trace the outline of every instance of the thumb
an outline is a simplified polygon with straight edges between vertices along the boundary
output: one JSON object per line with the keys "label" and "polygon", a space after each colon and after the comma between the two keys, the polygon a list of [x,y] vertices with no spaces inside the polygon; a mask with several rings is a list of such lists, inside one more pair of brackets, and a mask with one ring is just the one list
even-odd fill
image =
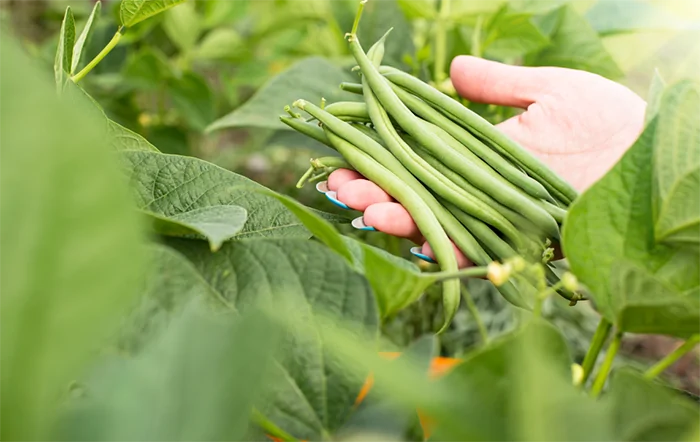
{"label": "thumb", "polygon": [[452,62],[450,72],[452,83],[459,94],[470,101],[499,105],[526,108],[537,100],[550,85],[555,71],[551,68],[514,66],[470,56],[458,56]]}

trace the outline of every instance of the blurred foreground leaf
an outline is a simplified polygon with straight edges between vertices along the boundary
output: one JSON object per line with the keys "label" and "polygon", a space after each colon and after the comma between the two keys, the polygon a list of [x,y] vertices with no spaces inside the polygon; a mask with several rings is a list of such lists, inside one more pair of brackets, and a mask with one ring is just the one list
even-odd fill
{"label": "blurred foreground leaf", "polygon": [[133,298],[143,262],[140,251],[141,226],[102,130],[104,122],[83,102],[75,99],[61,104],[41,72],[27,60],[10,36],[3,36],[0,93],[2,97],[0,142],[2,149],[1,223],[2,227],[2,378],[2,440],[44,439],[60,397],[72,379],[79,375],[91,352],[100,346],[118,323],[122,314]]}

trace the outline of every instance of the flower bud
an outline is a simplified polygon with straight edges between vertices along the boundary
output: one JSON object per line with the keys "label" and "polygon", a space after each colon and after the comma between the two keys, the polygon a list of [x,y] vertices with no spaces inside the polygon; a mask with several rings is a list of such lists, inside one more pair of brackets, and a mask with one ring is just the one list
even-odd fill
{"label": "flower bud", "polygon": [[574,363],[571,365],[572,375],[572,381],[575,386],[577,386],[581,384],[583,380],[584,373],[583,368],[581,365]]}
{"label": "flower bud", "polygon": [[495,286],[500,286],[507,282],[510,276],[512,268],[510,265],[503,265],[495,261],[488,264],[487,269],[487,277]]}
{"label": "flower bud", "polygon": [[569,272],[565,272],[561,278],[562,286],[566,289],[570,291],[575,291],[579,289],[578,282],[576,276]]}

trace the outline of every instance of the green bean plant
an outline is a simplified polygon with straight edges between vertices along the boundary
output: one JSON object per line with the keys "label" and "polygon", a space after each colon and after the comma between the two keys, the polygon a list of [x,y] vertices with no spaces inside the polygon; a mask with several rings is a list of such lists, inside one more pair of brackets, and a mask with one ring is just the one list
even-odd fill
{"label": "green bean plant", "polygon": [[[700,316],[700,85],[692,79],[667,84],[656,76],[650,89],[644,132],[617,164],[585,193],[578,195],[560,178],[492,128],[501,111],[489,114],[455,97],[443,82],[451,43],[477,48],[471,52],[546,62],[577,17],[571,6],[503,6],[475,12],[457,1],[369,2],[364,19],[353,11],[366,2],[332,2],[305,24],[328,31],[325,50],[339,58],[305,57],[275,77],[229,115],[206,122],[211,132],[229,127],[261,127],[321,146],[299,184],[321,180],[338,167],[355,168],[404,204],[435,249],[438,264],[424,267],[347,232],[348,216],[318,210],[240,174],[193,155],[169,153],[115,117],[89,83],[124,44],[133,44],[163,19],[183,49],[181,64],[191,61],[200,37],[179,22],[194,8],[213,21],[229,9],[174,0],[122,0],[114,6],[120,21],[102,48],[85,52],[101,18],[101,4],[96,2],[78,35],[71,9],[65,11],[56,48],[54,74],[4,28],[0,56],[0,176],[1,288],[0,307],[1,440],[635,440],[698,440],[698,401],[669,383],[663,372],[698,344]],[[618,358],[625,335],[654,334],[680,338],[684,344],[642,371]],[[598,324],[583,356],[573,350],[562,323],[579,309],[589,309]],[[551,30],[522,54],[497,37],[525,17],[526,28]],[[484,289],[509,308],[508,328],[494,332],[475,293]],[[415,332],[399,346],[389,330],[395,318],[412,309],[425,309]],[[479,338],[456,352],[445,351],[464,323],[472,324]],[[413,37],[393,46],[384,17],[412,17],[411,27],[391,31]],[[476,266],[458,270],[449,238],[475,259]],[[546,315],[550,303],[560,304],[561,317]],[[284,20],[270,16],[269,33]],[[556,242],[566,259],[553,256]],[[405,43],[417,51],[396,50]]]}

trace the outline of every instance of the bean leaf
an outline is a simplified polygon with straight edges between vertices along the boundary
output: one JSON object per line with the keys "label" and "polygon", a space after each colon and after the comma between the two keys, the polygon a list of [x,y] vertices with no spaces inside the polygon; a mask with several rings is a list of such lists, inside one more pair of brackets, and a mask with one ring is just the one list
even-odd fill
{"label": "bean leaf", "polygon": [[658,69],[656,69],[649,88],[647,103],[647,108],[645,114],[645,124],[647,124],[657,115],[663,93],[667,86]]}
{"label": "bean leaf", "polygon": [[[234,238],[263,237],[294,237],[309,238],[311,234],[296,217],[279,202],[274,199],[259,192],[267,189],[252,180],[196,158],[142,151],[124,151],[123,155],[126,173],[131,183],[137,207],[165,217],[176,217],[194,210],[213,206],[230,205],[240,206],[247,211],[248,217],[243,229],[236,234]],[[338,221],[338,216],[323,214],[327,218]]]}
{"label": "bean leaf", "polygon": [[9,35],[3,35],[0,68],[0,92],[2,102],[0,142],[3,146],[1,178],[2,195],[0,201],[2,248],[1,311],[2,387],[2,440],[48,440],[47,427],[54,418],[60,398],[99,346],[114,332],[136,293],[143,265],[140,243],[142,239],[141,225],[101,128],[102,120],[86,102],[71,101],[66,93],[59,102],[50,84]]}
{"label": "bean leaf", "polygon": [[661,31],[672,29],[677,29],[690,24],[661,5],[642,0],[607,0],[600,2],[596,2],[591,8],[586,11],[585,17],[596,31],[603,35],[611,35],[628,32],[648,31],[652,30]]}
{"label": "bean leaf", "polygon": [[302,60],[271,80],[261,88],[243,105],[227,115],[217,120],[208,127],[208,131],[237,127],[253,127],[291,130],[288,126],[279,121],[279,115],[283,114],[285,106],[300,98],[313,102],[320,103],[321,98],[326,98],[329,104],[335,101],[358,101],[357,97],[352,94],[340,90],[339,83],[356,80],[349,71],[345,71],[320,57],[313,57]]}
{"label": "bean leaf", "polygon": [[498,10],[488,22],[485,29],[485,34],[483,38],[482,49],[486,56],[499,59],[509,59],[522,56],[541,49],[548,45],[549,40],[532,21],[532,13],[513,12],[506,4]]}
{"label": "bean leaf", "polygon": [[697,115],[700,115],[700,85],[689,80],[676,85],[665,93],[662,99],[663,112],[659,112],[655,135],[654,170],[654,209],[656,222],[655,231],[656,239],[667,243],[682,242],[696,244],[700,243],[700,160],[700,125],[697,121]]}
{"label": "bean leaf", "polygon": [[[700,319],[700,255],[695,244],[658,242],[658,222],[654,215],[654,208],[675,203],[672,198],[664,198],[674,181],[687,182],[687,165],[699,157],[700,146],[692,134],[699,124],[681,114],[696,95],[688,89],[688,83],[679,83],[666,91],[656,118],[648,125],[641,136],[616,165],[573,204],[564,223],[563,246],[572,270],[590,290],[598,309],[621,330],[642,333],[660,333],[684,337],[697,332]],[[689,208],[697,207],[700,198],[696,185],[683,200]],[[679,222],[685,222],[687,211],[677,210]],[[668,161],[685,164],[671,167]],[[658,213],[675,213],[665,208]],[[690,127],[677,126],[685,121]],[[681,160],[672,157],[682,153]]]}
{"label": "bean leaf", "polygon": [[148,18],[158,14],[185,1],[186,0],[122,0],[120,7],[120,17],[122,25],[126,27],[130,27]]}
{"label": "bean leaf", "polygon": [[101,2],[97,0],[92,10],[81,33],[76,41],[72,51],[72,61],[70,71],[71,75],[75,74],[81,61],[82,54],[85,46],[88,42],[91,36],[101,11]]}
{"label": "bean leaf", "polygon": [[616,436],[615,440],[635,441],[644,440],[683,440],[697,424],[697,407],[677,393],[663,386],[645,379],[639,374],[627,368],[612,373],[610,392],[607,399],[612,410],[612,419]]}
{"label": "bean leaf", "polygon": [[[68,403],[59,425],[58,440],[244,440],[249,424],[250,411],[256,399],[266,388],[265,376],[280,335],[279,327],[260,314],[244,315],[213,313],[201,303],[208,286],[181,255],[167,250],[153,255],[180,270],[173,282],[154,274],[148,284],[160,299],[149,299],[146,292],[142,307],[161,308],[167,327],[158,328],[159,333],[149,336],[151,329],[139,330],[139,336],[152,338],[139,347],[139,352],[129,358],[113,354],[102,359],[82,382],[83,394]],[[170,291],[191,296],[182,307],[166,309],[166,295]]]}
{"label": "bean leaf", "polygon": [[148,211],[144,212],[148,217],[155,232],[168,236],[191,238],[203,238],[208,241],[212,252],[217,251],[225,241],[234,237],[243,229],[247,216],[246,210],[241,207],[232,205],[213,205],[184,212],[168,217]]}
{"label": "bean leaf", "polygon": [[368,351],[375,351],[379,323],[376,305],[371,289],[365,278],[350,267],[346,261],[319,243],[300,238],[243,240],[227,243],[214,255],[200,243],[181,240],[171,240],[167,243],[187,256],[205,279],[224,299],[242,313],[259,308],[273,308],[290,320],[275,364],[270,369],[267,392],[259,400],[256,407],[268,425],[304,440],[319,440],[323,434],[331,434],[347,420],[367,374],[349,370],[329,348],[324,337],[313,318],[319,314],[337,321],[349,321],[363,337],[372,335],[373,339],[364,341]]}
{"label": "bean leaf", "polygon": [[60,31],[54,65],[54,71],[56,84],[59,91],[61,90],[66,79],[71,70],[74,46],[76,33],[74,16],[69,5],[65,12]]}
{"label": "bean leaf", "polygon": [[437,281],[438,274],[422,273],[416,265],[402,258],[393,255],[383,250],[342,235],[329,223],[299,203],[290,198],[277,194],[273,195],[292,211],[307,228],[320,240],[337,253],[344,257],[356,271],[363,273],[370,283],[374,291],[382,318],[392,315],[416,301],[428,287]]}
{"label": "bean leaf", "polygon": [[613,79],[621,77],[623,73],[603,45],[602,41],[596,32],[585,19],[570,5],[566,5],[551,12],[546,16],[552,19],[543,19],[544,22],[556,21],[556,25],[550,37],[551,44],[536,56],[533,64],[547,66],[558,66],[589,71]]}

